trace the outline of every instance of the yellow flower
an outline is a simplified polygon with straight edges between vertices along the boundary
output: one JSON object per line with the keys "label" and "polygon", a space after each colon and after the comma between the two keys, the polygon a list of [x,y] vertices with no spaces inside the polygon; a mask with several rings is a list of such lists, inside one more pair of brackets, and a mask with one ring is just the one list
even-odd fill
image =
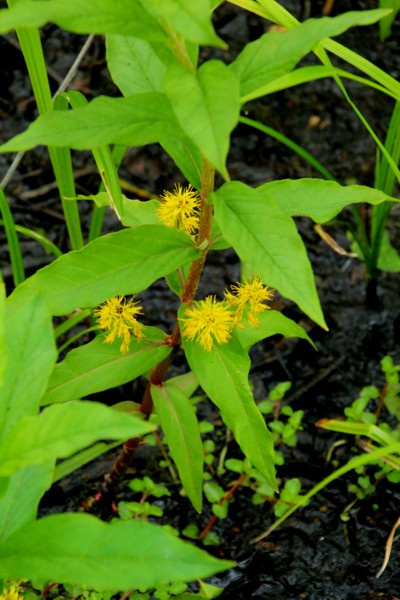
{"label": "yellow flower", "polygon": [[130,344],[131,336],[133,336],[139,341],[143,340],[145,336],[142,331],[143,326],[135,317],[143,312],[139,302],[134,302],[134,296],[128,301],[122,296],[118,296],[111,299],[94,311],[94,315],[98,318],[98,324],[100,329],[108,330],[108,334],[105,339],[104,343],[113,343],[116,338],[122,338],[123,340],[119,350],[124,354],[128,352]]}
{"label": "yellow flower", "polygon": [[2,593],[1,595],[0,593],[0,600],[23,600],[23,596],[19,594],[19,586],[14,584],[13,583],[8,590],[4,589]]}
{"label": "yellow flower", "polygon": [[225,292],[225,300],[236,312],[235,319],[235,325],[238,325],[244,316],[251,326],[258,327],[259,323],[258,315],[265,310],[272,308],[264,303],[272,300],[274,295],[274,290],[263,284],[258,276],[255,275],[251,280],[236,284],[231,286],[233,293]]}
{"label": "yellow flower", "polygon": [[195,302],[194,306],[186,308],[184,315],[186,319],[180,319],[183,323],[183,328],[182,335],[186,338],[190,340],[196,339],[201,346],[207,351],[211,351],[214,341],[218,344],[224,344],[229,340],[234,325],[231,310],[222,302],[217,302],[214,296],[209,296],[201,301]]}
{"label": "yellow flower", "polygon": [[157,209],[159,219],[166,225],[170,227],[175,227],[189,234],[194,233],[198,227],[199,220],[200,200],[200,196],[190,185],[184,189],[180,184],[176,184],[173,192],[165,191],[161,198],[161,202]]}

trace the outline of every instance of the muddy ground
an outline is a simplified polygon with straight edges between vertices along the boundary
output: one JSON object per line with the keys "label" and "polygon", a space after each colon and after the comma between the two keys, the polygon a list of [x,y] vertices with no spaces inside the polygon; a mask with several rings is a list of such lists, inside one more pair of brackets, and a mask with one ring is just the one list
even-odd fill
{"label": "muddy ground", "polygon": [[[227,518],[214,526],[222,542],[210,552],[238,561],[237,569],[214,578],[213,583],[226,587],[221,599],[311,600],[392,600],[400,596],[400,541],[395,539],[390,563],[381,578],[374,577],[382,563],[386,540],[400,513],[400,487],[382,479],[373,497],[353,503],[354,497],[347,488],[356,478],[353,472],[330,485],[257,546],[249,542],[275,521],[271,505],[253,506],[249,491],[242,488],[236,493]],[[285,450],[285,464],[278,472],[282,481],[298,476],[307,491],[334,469],[326,460],[335,442],[345,437],[317,429],[315,423],[323,417],[339,417],[364,385],[385,385],[378,361],[388,353],[400,364],[400,323],[399,274],[379,273],[374,306],[367,302],[367,283],[363,266],[357,259],[337,255],[320,239],[307,219],[297,220],[308,250],[329,331],[320,330],[291,303],[277,297],[275,307],[302,324],[317,345],[318,352],[304,341],[269,339],[254,350],[251,376],[257,401],[263,399],[277,382],[290,380],[293,386],[286,399],[294,409],[306,411],[297,447]],[[332,81],[323,80],[248,104],[248,115],[282,132],[303,146],[329,168],[339,182],[374,185],[375,145]],[[67,234],[46,151],[42,147],[26,154],[6,190],[17,224],[41,229],[64,250],[68,249]],[[291,151],[265,135],[242,125],[234,132],[228,166],[232,178],[254,185],[274,179],[319,176],[311,167]],[[7,139],[25,128],[37,112],[22,57],[12,34],[0,39],[3,56],[0,101],[2,139]],[[121,169],[121,178],[149,192],[160,193],[180,178],[173,163],[157,146],[129,150]],[[42,513],[82,509],[82,503],[96,491],[103,475],[115,458],[115,453],[102,458],[58,484],[46,495],[41,508]],[[385,44],[380,41],[377,26],[353,29],[339,39],[397,78],[400,71],[399,20]],[[221,56],[229,62],[245,43],[267,30],[270,24],[226,4],[217,11],[216,24],[221,36],[229,41],[229,50]],[[103,39],[96,37],[73,82],[89,99],[101,93],[117,94],[105,67]],[[54,92],[84,40],[47,26],[42,35]],[[198,296],[220,292],[239,277],[238,259],[230,252],[211,253]],[[349,93],[380,136],[384,137],[393,103],[373,90],[348,82]],[[162,281],[142,296],[149,322],[169,330],[173,324],[175,304]],[[180,529],[195,521],[201,530],[209,521],[210,509],[198,517],[176,490],[164,505],[164,521]],[[171,486],[168,472],[157,467],[160,457],[158,448],[142,447],[135,458],[130,477],[148,474]],[[74,153],[78,193],[94,193],[100,181],[89,153]],[[51,260],[35,242],[21,237],[27,272],[31,273]],[[106,402],[140,398],[144,380],[101,396]],[[324,2],[284,3],[299,17],[320,16]],[[122,483],[104,506],[94,508],[106,518],[112,516],[111,502],[133,498]],[[333,450],[333,459],[342,465],[359,450],[351,439]],[[13,288],[4,233],[0,230],[0,259],[9,292]],[[331,16],[350,9],[376,8],[376,1],[341,1],[335,4]],[[400,212],[394,209],[389,227],[393,241],[399,249]],[[336,225],[328,230],[344,247],[349,248],[344,225]],[[0,154],[0,168],[3,176],[13,157]],[[87,228],[91,209],[82,202],[82,219]],[[118,226],[110,214],[104,228],[108,232]],[[173,373],[183,373],[184,365],[179,355]],[[230,456],[240,456],[232,442],[229,447]],[[204,407],[208,418],[217,420],[217,415]],[[351,219],[345,210],[341,220]]]}

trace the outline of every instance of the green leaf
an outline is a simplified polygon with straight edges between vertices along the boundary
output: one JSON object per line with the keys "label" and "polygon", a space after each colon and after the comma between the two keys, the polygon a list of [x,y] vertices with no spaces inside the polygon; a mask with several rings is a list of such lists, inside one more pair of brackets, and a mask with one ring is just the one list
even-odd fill
{"label": "green leaf", "polygon": [[182,392],[189,398],[192,396],[197,389],[199,385],[194,373],[190,371],[182,375],[176,376],[168,380],[168,384],[176,387]]}
{"label": "green leaf", "polygon": [[177,467],[182,484],[195,509],[200,513],[202,506],[203,454],[203,448],[198,423],[194,409],[187,396],[173,384],[167,382],[160,386],[151,385],[151,394],[172,457]]}
{"label": "green leaf", "polygon": [[[257,469],[258,468],[272,486],[276,489],[276,485],[273,456],[274,452],[273,439],[265,424],[263,417],[255,403],[249,386],[248,377],[250,366],[250,360],[247,354],[238,341],[233,338],[227,343],[222,345],[215,344],[209,353],[195,342],[183,339],[183,347],[189,364],[204,391],[219,409],[224,422],[233,431],[236,440],[243,452]],[[184,306],[180,312],[183,317]]]}
{"label": "green leaf", "polygon": [[131,96],[137,94],[151,92],[163,92],[163,81],[166,70],[166,67],[158,57],[151,44],[146,40],[136,38],[124,35],[108,35],[106,39],[106,54],[107,64],[112,79],[124,96]]}
{"label": "green leaf", "polygon": [[144,327],[143,332],[146,337],[145,341],[139,342],[132,337],[129,351],[124,356],[120,351],[121,340],[116,339],[113,344],[104,344],[104,335],[99,335],[96,339],[85,345],[70,351],[62,362],[57,364],[50,378],[47,390],[42,401],[42,405],[65,402],[82,398],[88,395],[124,384],[147,372],[170,354],[171,348],[162,343],[165,337],[161,331],[150,327]]}
{"label": "green leaf", "polygon": [[138,521],[117,521],[105,523],[90,515],[82,514],[50,515],[27,525],[12,535],[0,548],[0,576],[13,579],[54,581],[82,585],[105,591],[119,591],[131,588],[150,588],[169,581],[187,581],[208,576],[234,566],[232,562],[219,560],[176,538],[160,527]]}
{"label": "green leaf", "polygon": [[309,19],[303,23],[284,32],[272,32],[265,34],[257,40],[248,44],[230,67],[237,75],[240,81],[240,87],[241,97],[257,97],[257,90],[274,80],[291,71],[303,56],[310,52],[323,38],[336,36],[342,33],[354,25],[368,25],[377,21],[385,15],[385,11],[377,10],[369,11],[354,11],[332,18]]}
{"label": "green leaf", "polygon": [[32,465],[20,469],[9,478],[8,486],[4,494],[0,498],[0,544],[15,531],[31,521],[35,519],[39,502],[46,490],[51,486],[54,467],[54,461],[48,461],[38,465]]}
{"label": "green leaf", "polygon": [[215,207],[215,217],[221,229],[222,235],[233,247],[242,261],[248,263],[260,277],[264,283],[278,289],[282,295],[296,302],[304,312],[322,327],[326,327],[315,286],[312,270],[304,245],[293,221],[263,189],[255,190],[239,182],[225,183],[213,196]]}
{"label": "green leaf", "polygon": [[[156,209],[159,205],[159,201],[155,199],[146,201],[136,200],[131,200],[122,194],[122,214],[120,217],[121,223],[126,227],[135,227],[139,225],[156,224],[160,224]],[[96,194],[88,196],[80,195],[77,196],[77,200],[93,201],[98,208],[111,206],[111,200],[109,194],[106,192],[100,192]]]}
{"label": "green leaf", "polygon": [[129,35],[156,41],[167,41],[167,35],[154,18],[152,18],[139,2],[133,2],[129,0],[115,0],[111,3],[107,0],[92,0],[84,4],[79,0],[50,0],[19,0],[12,8],[0,10],[0,32],[5,33],[17,27],[41,27],[48,22],[54,22],[60,27],[76,33],[88,34],[93,33],[97,34],[112,33],[124,35]]}
{"label": "green leaf", "polygon": [[[147,11],[151,12],[158,17],[167,32],[173,30],[188,40],[204,45],[218,46],[223,48],[226,45],[216,35],[211,22],[211,9],[209,0],[196,0],[195,4],[192,0],[141,0]],[[177,36],[170,36],[174,38]]]}
{"label": "green leaf", "polygon": [[380,34],[381,40],[385,41],[384,40],[391,35],[391,31],[392,25],[397,14],[400,10],[400,0],[379,0],[379,7],[383,9],[384,8],[392,8],[392,13],[380,20],[379,24]]}
{"label": "green leaf", "polygon": [[106,144],[120,144],[128,146],[139,146],[156,142],[170,135],[175,137],[181,133],[169,102],[164,94],[154,93],[147,93],[123,98],[115,98],[100,96],[85,106],[67,112],[58,110],[43,114],[24,132],[16,136],[1,146],[0,151],[11,152],[29,149],[40,144],[52,146],[69,147],[77,150],[90,149]]}
{"label": "green leaf", "polygon": [[36,414],[39,409],[39,404],[56,361],[57,354],[54,339],[51,317],[43,297],[38,294],[32,294],[23,297],[21,302],[14,294],[6,301],[5,312],[5,349],[6,353],[4,386],[1,391],[0,412],[0,440],[10,432],[23,416]]}
{"label": "green leaf", "polygon": [[244,348],[247,350],[253,345],[262,340],[273,335],[280,334],[286,338],[291,337],[298,337],[306,340],[315,347],[314,343],[301,326],[279,312],[274,310],[262,312],[258,317],[260,324],[256,329],[247,323],[243,323],[244,329],[237,329],[234,334]]}
{"label": "green leaf", "polygon": [[185,177],[192,185],[196,189],[201,189],[202,160],[200,151],[196,144],[186,137],[187,136],[176,137],[169,136],[160,140],[160,144],[173,160]]}
{"label": "green leaf", "polygon": [[147,422],[129,414],[116,411],[99,403],[88,401],[80,401],[54,405],[47,408],[39,415],[22,418],[17,425],[3,441],[0,447],[0,475],[10,475],[20,468],[33,464],[41,464],[56,458],[65,458],[101,439],[110,439],[123,440],[139,436],[151,431],[155,428]]}
{"label": "green leaf", "polygon": [[178,64],[172,66],[168,69],[165,81],[165,87],[180,125],[184,131],[216,169],[227,179],[228,175],[226,170],[225,163],[229,147],[229,135],[238,122],[240,106],[239,97],[239,85],[235,75],[221,61],[213,60],[204,63],[196,73],[190,72]]}
{"label": "green leaf", "polygon": [[[6,349],[7,345],[6,345],[5,322],[5,286],[1,279],[1,272],[0,275],[0,393],[3,389],[4,381],[5,370],[7,363],[8,359]],[[1,408],[0,411],[1,414]]]}
{"label": "green leaf", "polygon": [[378,268],[383,271],[392,272],[400,272],[400,256],[398,251],[391,244],[388,232],[385,230],[382,235],[381,244],[379,252],[378,263]]}
{"label": "green leaf", "polygon": [[189,262],[198,258],[199,252],[195,247],[192,239],[187,234],[163,225],[144,225],[103,236],[88,244],[80,250],[68,253],[39,271],[16,289],[12,296],[23,296],[29,291],[40,290],[46,299],[51,314],[56,315],[68,314],[78,307],[93,307],[116,295],[135,294],[147,288],[152,282]]}
{"label": "green leaf", "polygon": [[365,202],[375,205],[387,201],[397,202],[399,201],[379,190],[365,186],[355,185],[343,186],[336,182],[310,178],[305,178],[297,180],[279,180],[264,184],[256,190],[268,194],[288,216],[306,216],[312,219],[317,223],[325,223],[337,215],[345,206],[356,203]]}

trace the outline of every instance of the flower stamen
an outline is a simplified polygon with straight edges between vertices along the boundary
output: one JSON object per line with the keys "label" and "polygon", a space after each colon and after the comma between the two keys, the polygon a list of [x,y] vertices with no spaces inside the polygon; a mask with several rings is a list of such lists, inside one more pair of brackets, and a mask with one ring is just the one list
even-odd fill
{"label": "flower stamen", "polygon": [[108,334],[105,339],[104,343],[112,344],[116,338],[122,338],[122,343],[120,347],[121,354],[126,354],[129,350],[131,336],[135,337],[138,341],[142,341],[145,337],[142,330],[143,326],[136,318],[137,315],[143,314],[143,310],[139,302],[134,302],[134,296],[127,301],[125,297],[118,296],[110,299],[93,312],[98,319],[98,325],[100,329],[107,330]]}
{"label": "flower stamen", "polygon": [[208,296],[204,300],[196,302],[191,307],[187,307],[184,313],[185,318],[179,319],[183,324],[182,335],[189,340],[195,339],[206,351],[210,352],[214,343],[221,344],[228,342],[234,325],[231,310],[222,302],[217,302],[215,296]]}
{"label": "flower stamen", "polygon": [[200,210],[200,196],[198,192],[192,189],[191,184],[184,189],[180,184],[176,184],[173,192],[165,191],[161,198],[160,204],[157,208],[158,217],[164,224],[170,227],[175,227],[189,234],[195,233],[198,227]]}

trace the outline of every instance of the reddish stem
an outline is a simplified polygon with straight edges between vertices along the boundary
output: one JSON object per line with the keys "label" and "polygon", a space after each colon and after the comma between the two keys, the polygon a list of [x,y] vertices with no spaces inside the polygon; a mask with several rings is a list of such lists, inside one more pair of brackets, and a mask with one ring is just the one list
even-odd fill
{"label": "reddish stem", "polygon": [[[232,497],[235,492],[242,484],[245,480],[247,475],[243,473],[230,488],[223,498],[223,499],[218,502],[218,505],[222,505],[225,501],[229,501]],[[202,540],[211,530],[214,526],[218,519],[218,518],[214,513],[202,531],[198,536],[197,540]]]}

